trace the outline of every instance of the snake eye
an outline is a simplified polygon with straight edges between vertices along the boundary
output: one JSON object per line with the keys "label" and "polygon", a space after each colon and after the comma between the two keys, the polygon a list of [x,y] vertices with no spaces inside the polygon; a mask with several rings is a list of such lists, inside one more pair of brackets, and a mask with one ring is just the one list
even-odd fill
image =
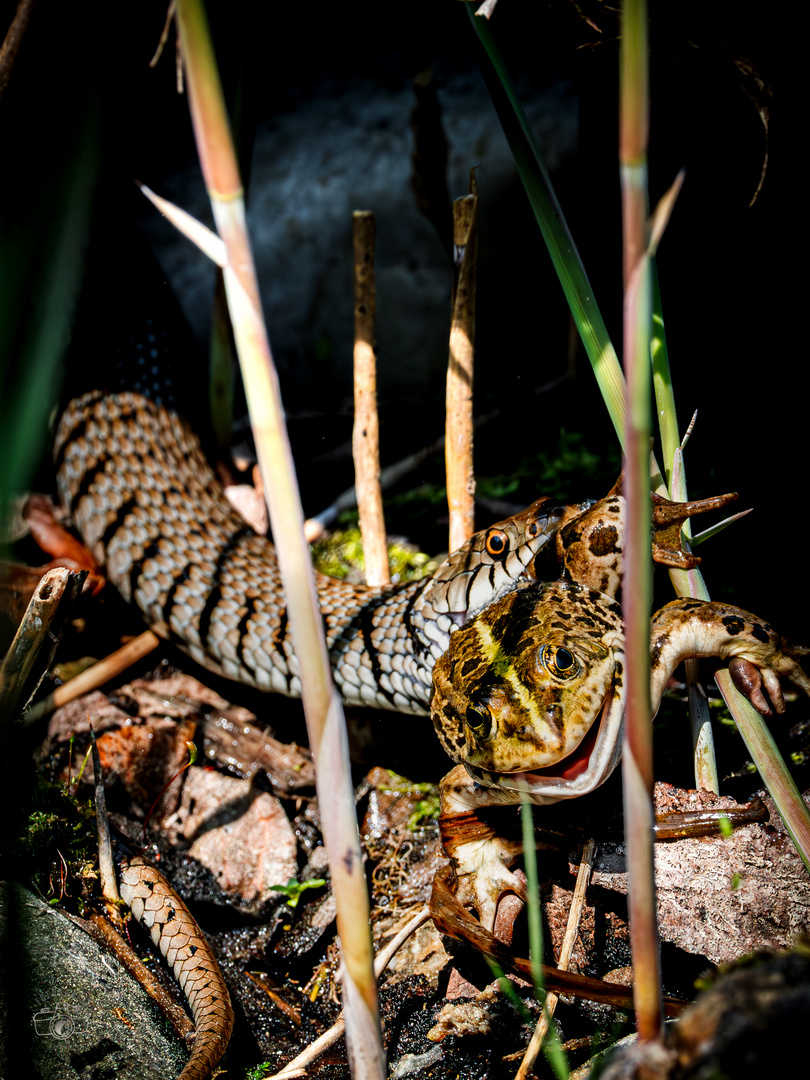
{"label": "snake eye", "polygon": [[562,679],[568,679],[573,677],[579,672],[579,666],[574,655],[568,650],[560,646],[545,645],[541,652],[541,658],[544,665],[551,674]]}
{"label": "snake eye", "polygon": [[488,709],[483,705],[469,705],[466,710],[465,719],[466,725],[475,736],[479,738],[486,738],[490,733],[492,726],[492,718]]}
{"label": "snake eye", "polygon": [[488,554],[494,558],[502,558],[507,554],[509,547],[509,541],[508,537],[504,531],[499,529],[491,529],[486,536],[485,547]]}

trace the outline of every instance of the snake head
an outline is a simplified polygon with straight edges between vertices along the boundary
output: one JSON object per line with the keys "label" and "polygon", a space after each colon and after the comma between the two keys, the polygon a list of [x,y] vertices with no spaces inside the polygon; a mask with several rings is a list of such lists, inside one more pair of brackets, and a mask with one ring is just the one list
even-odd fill
{"label": "snake head", "polygon": [[622,705],[623,641],[620,609],[611,598],[571,582],[563,581],[548,585],[530,584],[502,598],[452,636],[449,648],[435,668],[431,712],[439,737],[454,760],[463,763],[474,780],[486,786],[526,790],[534,801],[549,801],[583,794],[602,784],[618,760]]}
{"label": "snake head", "polygon": [[448,647],[450,635],[501,597],[535,578],[534,561],[540,552],[552,543],[562,525],[572,517],[577,516],[590,504],[562,505],[547,497],[537,500],[522,512],[477,533],[443,563],[428,581],[412,606],[409,615],[410,626],[425,652],[438,659]]}

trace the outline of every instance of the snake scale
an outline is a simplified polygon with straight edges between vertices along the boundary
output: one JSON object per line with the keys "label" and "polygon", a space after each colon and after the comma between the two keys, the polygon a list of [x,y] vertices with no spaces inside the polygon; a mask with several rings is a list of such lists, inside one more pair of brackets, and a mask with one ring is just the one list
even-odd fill
{"label": "snake scale", "polygon": [[[300,697],[298,667],[290,635],[281,579],[273,544],[252,531],[229,505],[195,435],[177,414],[142,393],[96,391],[72,400],[61,416],[56,437],[57,475],[60,497],[81,537],[125,599],[136,604],[157,634],[173,640],[196,661],[214,671],[268,691]],[[570,509],[543,498],[518,515],[475,535],[426,580],[375,588],[357,586],[318,574],[316,584],[335,682],[345,702],[419,714],[428,714],[433,665],[448,647],[450,633],[518,584],[535,556],[554,535]]]}
{"label": "snake scale", "polygon": [[178,1080],[208,1080],[228,1045],[234,1022],[234,1014],[227,988],[211,949],[188,910],[163,876],[143,858],[135,856],[123,861],[120,873],[120,893],[135,917],[149,929],[153,942],[160,950],[171,968],[189,1003],[195,1022],[195,1035],[191,1056]]}

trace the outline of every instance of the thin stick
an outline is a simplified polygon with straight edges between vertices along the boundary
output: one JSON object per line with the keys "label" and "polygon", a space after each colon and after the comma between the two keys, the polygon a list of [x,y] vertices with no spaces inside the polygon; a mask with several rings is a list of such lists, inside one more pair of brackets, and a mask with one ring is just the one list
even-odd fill
{"label": "thin stick", "polygon": [[153,631],[149,630],[142,633],[114,652],[55,689],[52,693],[29,709],[25,719],[27,724],[33,723],[63,705],[102,686],[157,648],[161,640]]}
{"label": "thin stick", "polygon": [[[477,244],[477,195],[473,193],[453,202],[454,234],[454,256],[456,275],[450,338],[446,393],[446,444],[445,448],[449,518],[449,551],[455,551],[474,533],[473,408],[473,368],[475,319]],[[471,188],[476,183],[471,175]]]}
{"label": "thin stick", "polygon": [[141,962],[132,948],[101,913],[92,913],[87,920],[70,915],[71,920],[83,929],[113,953],[119,962],[138,982],[167,1018],[181,1039],[186,1040],[194,1031],[194,1025],[181,1006],[176,1003],[160,982],[157,976]]}
{"label": "thin stick", "polygon": [[91,722],[89,726],[93,761],[99,861],[99,876],[103,899],[108,915],[115,926],[120,929],[123,924],[119,908],[120,896],[113,862],[111,838],[106,806],[106,796],[104,786],[104,776],[94,730]]}
{"label": "thin stick", "polygon": [[[567,925],[561,948],[558,969],[568,970],[584,907],[586,891],[590,880],[596,847],[595,841],[589,839],[584,846],[568,917]],[[541,1015],[518,1071],[515,1080],[524,1080],[532,1070],[553,1017],[559,998],[554,992],[548,992]]]}
{"label": "thin stick", "polygon": [[367,583],[374,586],[391,583],[380,482],[379,433],[376,392],[376,359],[374,351],[375,334],[376,294],[374,267],[374,249],[376,234],[376,221],[371,211],[353,211],[354,287],[354,397],[355,413],[353,433],[353,450],[360,529],[362,538]]}

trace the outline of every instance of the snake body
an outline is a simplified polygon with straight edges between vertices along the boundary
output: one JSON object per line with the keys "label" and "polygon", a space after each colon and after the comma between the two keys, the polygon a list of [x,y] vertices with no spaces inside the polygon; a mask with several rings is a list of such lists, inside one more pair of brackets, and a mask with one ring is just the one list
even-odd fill
{"label": "snake body", "polygon": [[138,855],[122,862],[120,874],[120,893],[136,919],[148,929],[153,942],[167,960],[189,1003],[196,1029],[191,1055],[178,1080],[205,1080],[212,1075],[229,1042],[234,1022],[234,1015],[229,993],[213,953],[191,914],[163,876],[150,864]]}
{"label": "snake body", "polygon": [[[265,690],[299,697],[301,688],[275,549],[266,538],[256,535],[229,505],[196,437],[177,412],[143,393],[91,391],[71,401],[60,418],[56,440],[57,480],[61,499],[83,539],[123,597],[139,607],[149,625],[209,669]],[[335,681],[344,701],[404,712],[428,713],[433,666],[446,649],[451,632],[520,583],[536,554],[553,536],[571,509],[540,499],[525,511],[476,535],[427,579],[377,588],[358,586],[319,575],[316,584]]]}

